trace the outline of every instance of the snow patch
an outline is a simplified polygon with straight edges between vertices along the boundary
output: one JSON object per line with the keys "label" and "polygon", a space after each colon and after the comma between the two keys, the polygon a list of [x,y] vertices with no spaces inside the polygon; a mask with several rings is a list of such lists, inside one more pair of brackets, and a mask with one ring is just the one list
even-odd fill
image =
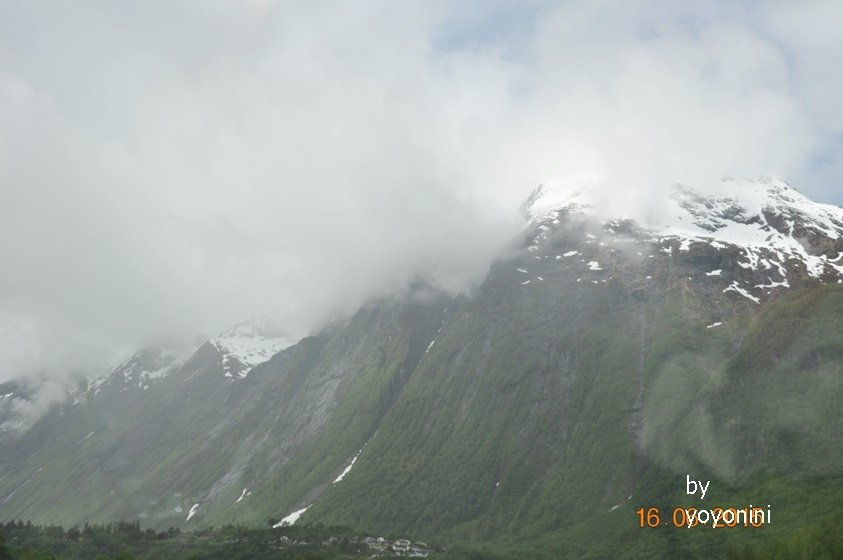
{"label": "snow patch", "polygon": [[754,286],[756,288],[769,289],[777,287],[785,287],[789,289],[790,285],[786,278],[783,280],[778,282],[774,281],[769,277],[768,278],[769,284],[758,284]]}
{"label": "snow patch", "polygon": [[354,457],[350,463],[342,472],[333,482],[332,484],[336,484],[344,479],[344,478],[351,470],[357,459],[362,451],[361,448]]}
{"label": "snow patch", "polygon": [[760,299],[752,295],[746,290],[744,288],[740,287],[737,281],[733,281],[733,282],[730,286],[723,290],[723,294],[729,291],[733,291],[755,302],[756,303],[760,303]]}
{"label": "snow patch", "polygon": [[307,506],[299,510],[294,511],[279,521],[277,524],[273,525],[273,528],[276,528],[293,525],[307,510],[311,506]]}

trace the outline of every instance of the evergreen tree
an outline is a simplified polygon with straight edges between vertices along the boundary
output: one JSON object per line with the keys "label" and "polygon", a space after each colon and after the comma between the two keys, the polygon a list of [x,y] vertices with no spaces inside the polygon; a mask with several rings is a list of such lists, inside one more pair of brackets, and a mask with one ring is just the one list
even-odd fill
{"label": "evergreen tree", "polygon": [[11,553],[5,543],[5,537],[0,533],[0,560],[12,560]]}

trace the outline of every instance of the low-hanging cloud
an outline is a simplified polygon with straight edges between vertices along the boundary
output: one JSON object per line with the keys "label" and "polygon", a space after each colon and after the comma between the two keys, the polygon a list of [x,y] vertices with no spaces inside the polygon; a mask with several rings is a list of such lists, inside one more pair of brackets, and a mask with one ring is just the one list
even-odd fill
{"label": "low-hanging cloud", "polygon": [[674,2],[576,3],[399,3],[381,2],[295,3],[249,0],[224,3],[6,3],[0,6],[0,296],[0,380],[45,371],[57,376],[94,367],[106,358],[158,337],[220,330],[252,314],[273,312],[291,333],[304,334],[335,314],[348,313],[369,297],[398,291],[418,275],[447,290],[461,291],[481,279],[495,255],[519,227],[516,210],[523,197],[539,182],[596,173],[624,205],[655,199],[672,183],[709,184],[724,175],[779,175],[821,200],[841,202],[843,112],[836,109],[843,82],[835,67],[843,51],[841,10],[832,3],[705,3],[681,6]]}

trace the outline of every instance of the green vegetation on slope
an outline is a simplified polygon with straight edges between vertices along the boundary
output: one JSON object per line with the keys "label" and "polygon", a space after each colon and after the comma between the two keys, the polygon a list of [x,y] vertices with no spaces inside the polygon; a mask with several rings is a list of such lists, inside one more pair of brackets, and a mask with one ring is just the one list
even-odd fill
{"label": "green vegetation on slope", "polygon": [[[843,494],[838,468],[843,464],[843,288],[832,286],[795,291],[759,308],[749,300],[733,303],[720,291],[708,292],[696,285],[678,258],[643,291],[622,280],[625,265],[608,262],[600,280],[579,282],[582,272],[528,256],[522,262],[500,264],[473,297],[413,304],[381,303],[367,307],[348,322],[280,354],[235,385],[220,379],[196,384],[195,363],[157,390],[154,410],[128,403],[122,416],[106,423],[85,406],[37,426],[0,483],[15,514],[62,523],[131,518],[154,507],[177,512],[143,521],[156,528],[175,523],[187,528],[242,522],[252,527],[310,505],[301,522],[351,526],[387,537],[439,538],[452,546],[450,554],[464,557],[571,558],[709,557],[714,552],[754,550],[762,538],[788,540],[840,512]],[[777,522],[758,531],[648,530],[638,528],[633,511],[641,507],[686,505],[681,482],[686,474],[712,482],[706,505],[772,504]],[[517,264],[544,278],[525,287]],[[342,482],[332,482],[362,448],[358,461]],[[184,511],[194,502],[201,506],[188,527]],[[63,421],[74,427],[73,438],[57,428]],[[214,406],[186,407],[188,398]],[[246,486],[252,495],[237,502]]]}

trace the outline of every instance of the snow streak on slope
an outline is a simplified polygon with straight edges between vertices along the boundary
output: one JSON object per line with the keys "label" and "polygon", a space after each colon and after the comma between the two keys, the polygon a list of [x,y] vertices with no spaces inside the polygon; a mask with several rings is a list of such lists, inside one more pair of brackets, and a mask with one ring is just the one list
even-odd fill
{"label": "snow streak on slope", "polygon": [[[354,457],[350,463],[342,472],[333,482],[332,484],[336,484],[343,480],[346,475],[350,472],[357,459],[362,451],[361,448]],[[433,342],[429,345],[432,346]]]}
{"label": "snow streak on slope", "polygon": [[237,503],[241,502],[244,498],[251,494],[252,493],[248,491],[248,488],[243,488],[241,494],[238,498],[235,503]]}
{"label": "snow streak on slope", "polygon": [[306,511],[310,506],[301,509],[293,512],[282,519],[278,523],[272,526],[273,528],[277,528],[285,526],[293,525]]}

